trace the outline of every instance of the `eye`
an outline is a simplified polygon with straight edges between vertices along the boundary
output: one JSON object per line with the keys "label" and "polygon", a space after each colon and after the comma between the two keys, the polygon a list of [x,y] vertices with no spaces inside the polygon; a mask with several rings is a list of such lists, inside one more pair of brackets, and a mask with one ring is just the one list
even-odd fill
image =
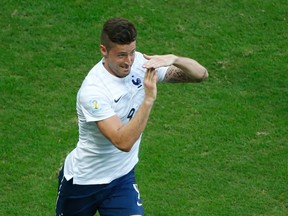
{"label": "eye", "polygon": [[123,58],[127,56],[127,54],[125,53],[119,53],[117,56],[121,58]]}

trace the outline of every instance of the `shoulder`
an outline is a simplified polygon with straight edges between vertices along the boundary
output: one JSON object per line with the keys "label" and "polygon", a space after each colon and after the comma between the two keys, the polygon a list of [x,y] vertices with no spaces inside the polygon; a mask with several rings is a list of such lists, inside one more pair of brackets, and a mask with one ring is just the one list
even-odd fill
{"label": "shoulder", "polygon": [[144,57],[142,53],[138,51],[136,51],[135,54],[134,65],[141,65],[141,68],[143,64],[147,61]]}
{"label": "shoulder", "polygon": [[99,97],[103,98],[107,97],[109,92],[107,88],[109,88],[110,82],[108,82],[104,83],[103,80],[108,80],[105,76],[105,71],[104,73],[101,65],[103,64],[99,62],[99,63],[94,66],[89,72],[82,83],[82,84],[78,92],[78,99],[92,98],[95,97],[99,98]]}
{"label": "shoulder", "polygon": [[135,54],[134,62],[133,63],[132,67],[131,74],[136,74],[143,75],[144,78],[144,76],[145,68],[144,70],[143,65],[147,60],[146,60],[141,52],[136,51]]}

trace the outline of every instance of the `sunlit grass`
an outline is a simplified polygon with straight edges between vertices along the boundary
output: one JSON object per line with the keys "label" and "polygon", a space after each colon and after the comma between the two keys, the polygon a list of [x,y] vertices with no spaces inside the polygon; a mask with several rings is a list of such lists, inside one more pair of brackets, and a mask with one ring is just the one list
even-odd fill
{"label": "sunlit grass", "polygon": [[134,21],[139,31],[137,46],[140,51],[149,54],[160,54],[173,53],[194,58],[208,68],[210,76],[208,80],[199,84],[161,84],[158,88],[158,96],[144,134],[140,154],[140,162],[136,171],[139,186],[147,215],[288,215],[288,192],[287,188],[288,156],[288,90],[287,15],[288,7],[286,1],[251,0],[227,1],[168,1],[164,0],[154,1],[87,1],[1,1],[0,63],[1,116],[0,183],[0,215],[54,215],[57,181],[57,172],[67,153],[75,147],[78,137],[77,118],[75,109],[76,93],[84,77],[101,56],[98,50],[100,28],[106,19],[115,16],[124,16]]}

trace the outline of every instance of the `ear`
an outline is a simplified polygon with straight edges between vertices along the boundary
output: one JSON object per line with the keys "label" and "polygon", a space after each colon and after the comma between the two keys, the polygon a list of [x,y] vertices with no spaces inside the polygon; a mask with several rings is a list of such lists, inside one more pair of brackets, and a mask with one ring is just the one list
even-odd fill
{"label": "ear", "polygon": [[105,57],[108,53],[108,52],[105,46],[101,44],[100,43],[100,48],[101,54]]}

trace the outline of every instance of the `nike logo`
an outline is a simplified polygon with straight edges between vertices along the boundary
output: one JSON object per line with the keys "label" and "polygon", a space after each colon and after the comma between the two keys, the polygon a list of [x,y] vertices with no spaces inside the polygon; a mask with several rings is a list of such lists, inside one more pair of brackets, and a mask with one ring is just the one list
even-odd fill
{"label": "nike logo", "polygon": [[118,99],[114,99],[114,102],[117,103],[118,103],[118,102],[121,98],[122,97],[121,95]]}

